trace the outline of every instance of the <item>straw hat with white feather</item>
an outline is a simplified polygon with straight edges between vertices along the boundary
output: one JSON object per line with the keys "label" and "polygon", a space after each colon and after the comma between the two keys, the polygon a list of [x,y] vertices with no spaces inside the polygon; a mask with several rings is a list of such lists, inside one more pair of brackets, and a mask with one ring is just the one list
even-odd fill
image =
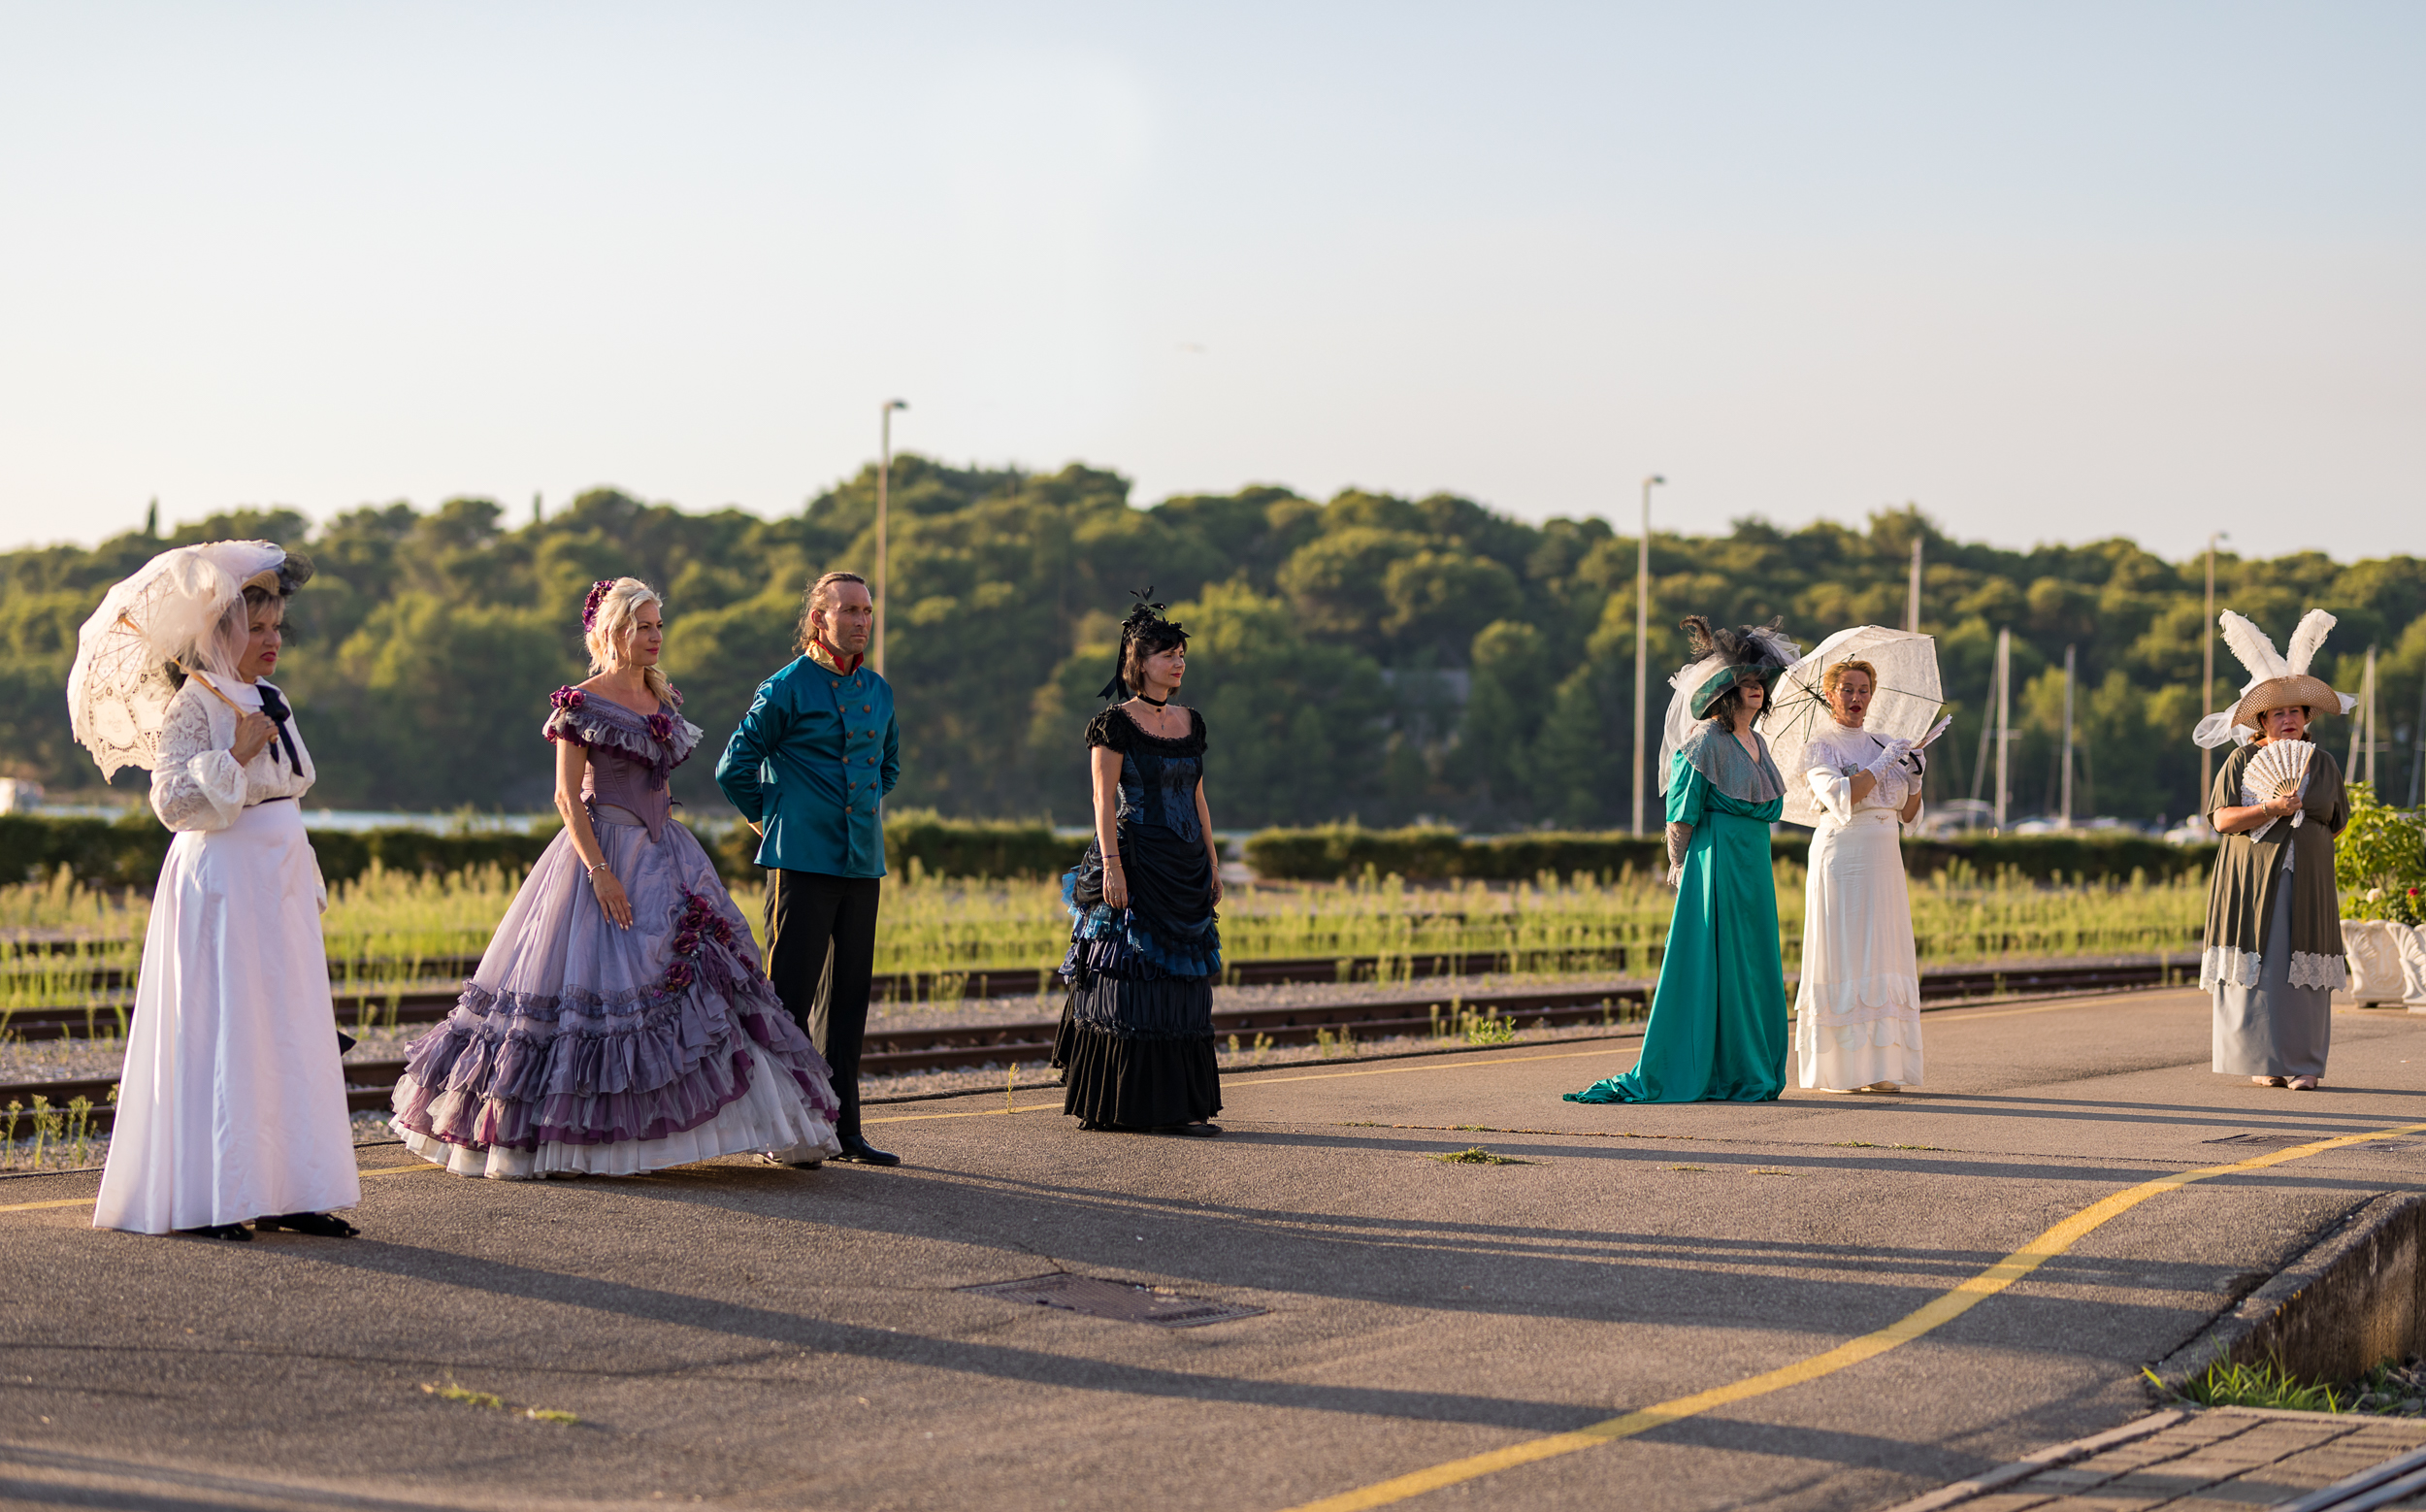
{"label": "straw hat with white feather", "polygon": [[2205,716],[2194,731],[2194,742],[2205,748],[2246,743],[2254,737],[2265,712],[2299,706],[2316,711],[2351,712],[2357,699],[2338,692],[2309,671],[2337,618],[2324,609],[2310,609],[2294,631],[2287,653],[2278,652],[2271,639],[2249,619],[2226,609],[2217,619],[2228,647],[2251,674],[2233,709]]}

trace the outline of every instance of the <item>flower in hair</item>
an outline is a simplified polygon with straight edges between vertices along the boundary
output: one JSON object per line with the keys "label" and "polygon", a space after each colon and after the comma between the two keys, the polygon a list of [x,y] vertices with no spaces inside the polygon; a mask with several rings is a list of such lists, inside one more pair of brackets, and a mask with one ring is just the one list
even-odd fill
{"label": "flower in hair", "polygon": [[614,586],[614,579],[602,579],[594,582],[586,597],[581,617],[581,624],[585,633],[593,629],[600,607]]}

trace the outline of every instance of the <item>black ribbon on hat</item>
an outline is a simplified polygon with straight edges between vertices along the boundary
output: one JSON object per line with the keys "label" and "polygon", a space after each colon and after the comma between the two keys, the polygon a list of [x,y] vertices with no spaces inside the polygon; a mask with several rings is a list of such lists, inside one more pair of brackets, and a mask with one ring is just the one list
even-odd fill
{"label": "black ribbon on hat", "polygon": [[1164,604],[1152,601],[1153,586],[1143,590],[1131,590],[1137,602],[1122,624],[1112,678],[1098,691],[1098,698],[1119,701],[1127,701],[1135,692],[1128,685],[1125,675],[1130,643],[1142,633],[1158,630],[1173,638],[1176,643],[1184,645],[1189,637],[1181,626],[1163,617]]}
{"label": "black ribbon on hat", "polygon": [[[286,758],[296,773],[301,774],[300,757],[292,735],[286,725],[293,712],[277,688],[266,682],[259,682],[255,684],[261,699],[262,712],[274,721],[279,740],[283,745]],[[277,746],[273,744],[274,761]]]}

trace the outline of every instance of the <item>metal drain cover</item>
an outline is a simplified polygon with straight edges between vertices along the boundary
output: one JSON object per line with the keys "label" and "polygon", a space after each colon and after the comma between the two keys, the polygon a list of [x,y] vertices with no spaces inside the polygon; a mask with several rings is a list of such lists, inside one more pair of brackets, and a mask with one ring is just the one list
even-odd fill
{"label": "metal drain cover", "polygon": [[1168,1289],[1061,1272],[1029,1278],[966,1287],[959,1290],[1016,1302],[1060,1308],[1115,1321],[1143,1323],[1167,1328],[1186,1328],[1263,1314],[1267,1309],[1182,1296]]}

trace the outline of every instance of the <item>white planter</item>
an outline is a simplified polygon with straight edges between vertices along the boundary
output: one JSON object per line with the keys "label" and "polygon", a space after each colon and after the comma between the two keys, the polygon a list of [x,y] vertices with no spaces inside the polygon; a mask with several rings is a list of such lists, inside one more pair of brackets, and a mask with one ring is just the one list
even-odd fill
{"label": "white planter", "polygon": [[2344,920],[2341,925],[2349,970],[2348,996],[2356,1003],[2404,1003],[2413,1011],[2426,1012],[2426,934],[2416,928],[2384,921]]}

